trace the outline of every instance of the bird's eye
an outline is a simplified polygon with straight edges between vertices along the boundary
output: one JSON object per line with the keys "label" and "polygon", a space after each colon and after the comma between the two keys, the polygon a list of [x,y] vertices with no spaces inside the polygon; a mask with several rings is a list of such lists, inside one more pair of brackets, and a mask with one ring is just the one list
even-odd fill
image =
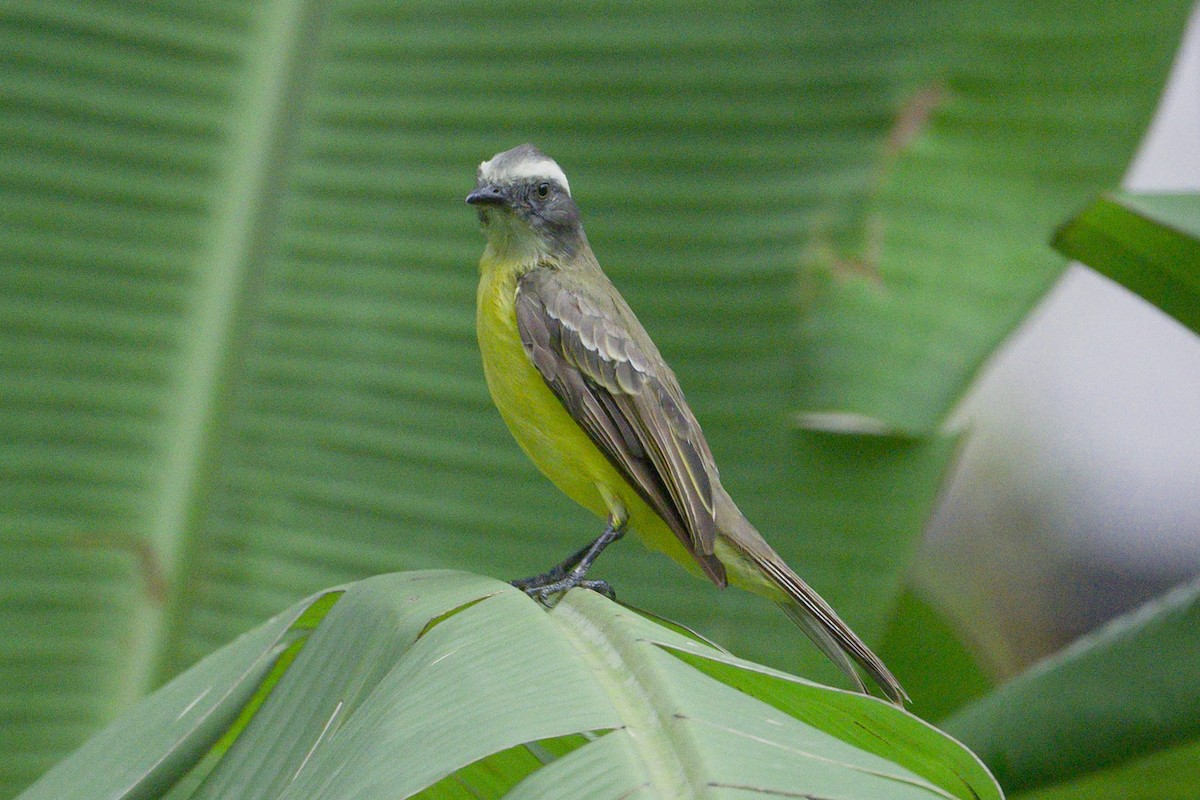
{"label": "bird's eye", "polygon": [[536,193],[539,198],[544,199],[550,194],[550,182],[543,182],[536,186]]}

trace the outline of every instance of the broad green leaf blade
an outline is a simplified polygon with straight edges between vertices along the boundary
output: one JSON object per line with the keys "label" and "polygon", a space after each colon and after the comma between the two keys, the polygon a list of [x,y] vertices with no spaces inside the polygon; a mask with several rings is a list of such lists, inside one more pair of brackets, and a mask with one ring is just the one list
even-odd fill
{"label": "broad green leaf blade", "polygon": [[[1000,797],[994,783],[977,759],[955,742],[912,715],[876,698],[825,687],[739,659],[639,617],[605,615],[606,600],[593,593],[573,592],[557,610],[583,631],[590,622],[625,660],[650,697],[663,699],[667,708],[657,710],[658,717],[675,720],[688,731],[689,739],[702,747],[702,757],[688,769],[691,775],[697,768],[716,773],[704,780],[705,785],[734,790],[755,787],[767,792],[767,774],[791,775],[803,791],[818,796],[841,793],[916,796]],[[762,719],[752,706],[698,678],[700,673],[787,715]],[[826,759],[841,767],[829,786],[812,783],[823,778]],[[663,650],[652,653],[648,672],[640,650],[649,645]],[[738,775],[749,765],[756,765],[761,775]],[[748,747],[746,740],[771,743],[767,748]],[[800,758],[779,763],[788,751]],[[693,695],[685,696],[687,686],[696,686]],[[587,641],[598,641],[595,633],[588,632]],[[675,658],[692,668],[683,671]],[[776,790],[786,796],[787,783]],[[747,710],[744,716],[735,713],[741,706]],[[883,760],[877,763],[865,753]]]}
{"label": "broad green leaf blade", "polygon": [[969,798],[999,795],[999,789],[978,758],[946,735],[910,714],[896,715],[891,707],[859,694],[844,692],[834,693],[823,687],[723,654],[717,655],[692,647],[680,647],[663,643],[678,657],[699,670],[799,719],[812,726],[890,761],[902,764],[924,779],[955,796]]}
{"label": "broad green leaf blade", "polygon": [[1016,800],[1091,800],[1095,798],[1120,798],[1124,800],[1191,800],[1196,796],[1197,778],[1197,766],[1200,762],[1200,742],[1193,741],[1181,746],[1168,749],[1106,769],[1085,775],[1066,783],[1018,795]]}
{"label": "broad green leaf blade", "polygon": [[300,603],[209,656],[126,713],[23,793],[23,800],[86,798],[156,798],[181,779],[237,722],[244,709],[256,701],[256,694],[283,653],[296,646],[303,646],[307,636],[340,595],[340,590],[331,590]]}
{"label": "broad green leaf blade", "polygon": [[656,796],[640,766],[636,744],[627,733],[616,731],[531,774],[503,796],[509,800],[538,800],[542,798],[565,797],[598,800],[625,798],[647,800]]}
{"label": "broad green leaf blade", "polygon": [[[172,798],[431,798],[519,796],[593,798],[711,796],[736,798],[747,792],[850,798],[1000,798],[988,774],[962,747],[916,718],[878,699],[822,687],[745,662],[652,622],[591,592],[573,590],[549,612],[507,584],[461,573],[420,572],[381,576],[346,586],[259,704],[250,704],[251,716],[193,793],[172,792]],[[125,765],[113,759],[198,761],[203,749],[183,749],[171,731],[176,708],[193,714],[193,694],[176,688],[212,678],[215,664],[267,660],[276,652],[261,639],[277,640],[284,628],[278,620],[220,651],[137,707],[148,724],[133,731],[127,721],[102,734],[22,797],[92,798],[159,797],[171,782],[142,783],[136,791],[97,791],[93,775],[105,766],[118,775]],[[132,733],[140,748],[114,747],[115,736]],[[306,615],[301,603],[282,621]]]}
{"label": "broad green leaf blade", "polygon": [[1195,332],[1200,333],[1200,195],[1114,195],[1099,198],[1058,230],[1053,239],[1053,246],[1066,256],[1082,262],[1141,296]]}
{"label": "broad green leaf blade", "polygon": [[[785,473],[774,478],[779,484],[791,484],[802,503],[790,520],[779,513],[765,515],[762,530],[808,582],[823,594],[866,641],[880,641],[899,601],[908,564],[919,543],[949,467],[957,451],[958,439],[947,435],[913,439],[894,435],[848,433],[800,428],[793,433],[795,457],[787,463]],[[783,663],[785,669],[837,685],[845,685],[836,670],[820,652],[805,641],[795,661]],[[786,625],[776,625],[780,636],[798,638]],[[767,486],[766,491],[783,493],[783,486]]]}
{"label": "broad green leaf blade", "polygon": [[905,687],[913,701],[909,709],[922,718],[937,721],[967,702],[985,694],[994,686],[994,682],[982,668],[968,646],[944,616],[909,589],[902,594],[878,652]]}
{"label": "broad green leaf blade", "polygon": [[905,432],[935,431],[990,354],[1024,317],[1062,271],[1064,261],[1045,246],[1054,227],[1085,200],[1119,181],[1151,116],[1192,3],[1169,1],[1106,6],[1101,14],[1070,4],[978,1],[927,5],[934,32],[913,44],[918,64],[909,109],[897,125],[894,161],[884,177],[876,208],[876,237],[856,253],[823,253],[812,267],[824,277],[813,280],[799,354],[806,368],[800,401],[804,411],[854,412]]}
{"label": "broad green leaf blade", "polygon": [[164,608],[176,587],[174,569],[181,536],[156,523],[183,510],[174,491],[183,470],[195,469],[192,444],[201,428],[192,409],[212,402],[212,389],[193,380],[205,364],[199,319],[213,316],[198,283],[219,271],[196,269],[210,247],[215,226],[212,200],[226,190],[222,165],[232,158],[226,132],[238,126],[239,97],[253,68],[242,69],[257,21],[243,3],[217,1],[178,15],[131,3],[3,3],[0,7],[0,138],[6,143],[0,155],[0,393],[4,407],[0,429],[0,584],[13,591],[0,607],[6,703],[22,709],[0,740],[0,796],[11,795],[148,689]]}
{"label": "broad green leaf blade", "polygon": [[1017,793],[1071,780],[1200,737],[1200,687],[1195,678],[1200,661],[1200,583],[1192,582],[1116,620],[958,712],[945,723],[945,728],[977,752],[1009,793]]}
{"label": "broad green leaf blade", "polygon": [[[196,797],[200,798],[241,797],[352,797],[385,785],[391,797],[405,797],[488,755],[529,742],[578,732],[611,729],[619,720],[607,711],[602,690],[581,678],[576,654],[558,637],[541,609],[507,584],[462,574],[413,573],[373,578],[356,584],[313,638],[311,650],[301,654],[289,675]],[[454,613],[446,617],[447,594],[455,595]]]}
{"label": "broad green leaf blade", "polygon": [[461,797],[465,800],[506,797],[509,789],[523,782],[524,778],[569,755],[597,738],[600,734],[586,732],[528,742],[496,753],[478,760],[456,771],[420,792],[416,797],[429,798],[454,798]]}

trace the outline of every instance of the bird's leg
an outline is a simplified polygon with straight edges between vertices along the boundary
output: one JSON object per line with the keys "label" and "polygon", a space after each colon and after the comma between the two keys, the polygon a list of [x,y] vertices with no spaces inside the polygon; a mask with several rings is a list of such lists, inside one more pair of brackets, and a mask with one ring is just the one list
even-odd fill
{"label": "bird's leg", "polygon": [[513,586],[523,589],[533,588],[562,580],[581,562],[591,549],[594,542],[589,543],[560,563],[544,573],[521,579],[510,581]]}
{"label": "bird's leg", "polygon": [[597,591],[611,598],[615,598],[615,592],[607,582],[600,580],[586,580],[586,573],[605,548],[625,535],[626,527],[624,522],[618,523],[610,516],[604,532],[592,542],[547,572],[528,578],[512,581],[513,585],[544,603],[550,595],[565,591],[571,588],[580,587]]}

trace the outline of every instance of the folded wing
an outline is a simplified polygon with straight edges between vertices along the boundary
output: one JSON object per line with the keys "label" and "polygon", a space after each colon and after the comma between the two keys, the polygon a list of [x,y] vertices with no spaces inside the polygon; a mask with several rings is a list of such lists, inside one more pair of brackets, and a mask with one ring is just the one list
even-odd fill
{"label": "folded wing", "polygon": [[715,584],[725,586],[725,569],[714,553],[717,523],[712,490],[717,475],[711,452],[675,378],[615,289],[601,275],[603,293],[590,289],[553,268],[537,268],[525,274],[518,281],[516,310],[518,329],[527,355],[571,416],[650,507],[659,514]]}

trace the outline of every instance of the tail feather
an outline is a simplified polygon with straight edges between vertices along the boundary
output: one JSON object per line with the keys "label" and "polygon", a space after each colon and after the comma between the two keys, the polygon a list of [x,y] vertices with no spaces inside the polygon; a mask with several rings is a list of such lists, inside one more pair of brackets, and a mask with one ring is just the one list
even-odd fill
{"label": "tail feather", "polygon": [[910,700],[898,681],[884,664],[837,615],[830,606],[774,553],[764,557],[754,553],[746,553],[774,583],[788,595],[787,600],[778,603],[784,611],[816,645],[830,659],[853,680],[860,691],[868,693],[855,664],[863,670],[892,702],[900,706]]}
{"label": "tail feather", "polygon": [[[886,697],[898,706],[910,700],[900,684],[884,664],[838,616],[828,603],[791,570],[738,509],[718,482],[714,489],[718,529],[718,546],[725,544],[736,550],[740,564],[730,575],[730,580],[752,591],[770,595],[816,646],[853,680],[858,690],[867,693],[859,668],[875,683]],[[744,576],[737,574],[743,570],[750,574]],[[771,584],[777,591],[766,591]]]}
{"label": "tail feather", "polygon": [[777,603],[779,607],[834,664],[853,681],[857,690],[865,694],[870,693],[854,663],[835,637],[819,622],[798,604],[789,601]]}

